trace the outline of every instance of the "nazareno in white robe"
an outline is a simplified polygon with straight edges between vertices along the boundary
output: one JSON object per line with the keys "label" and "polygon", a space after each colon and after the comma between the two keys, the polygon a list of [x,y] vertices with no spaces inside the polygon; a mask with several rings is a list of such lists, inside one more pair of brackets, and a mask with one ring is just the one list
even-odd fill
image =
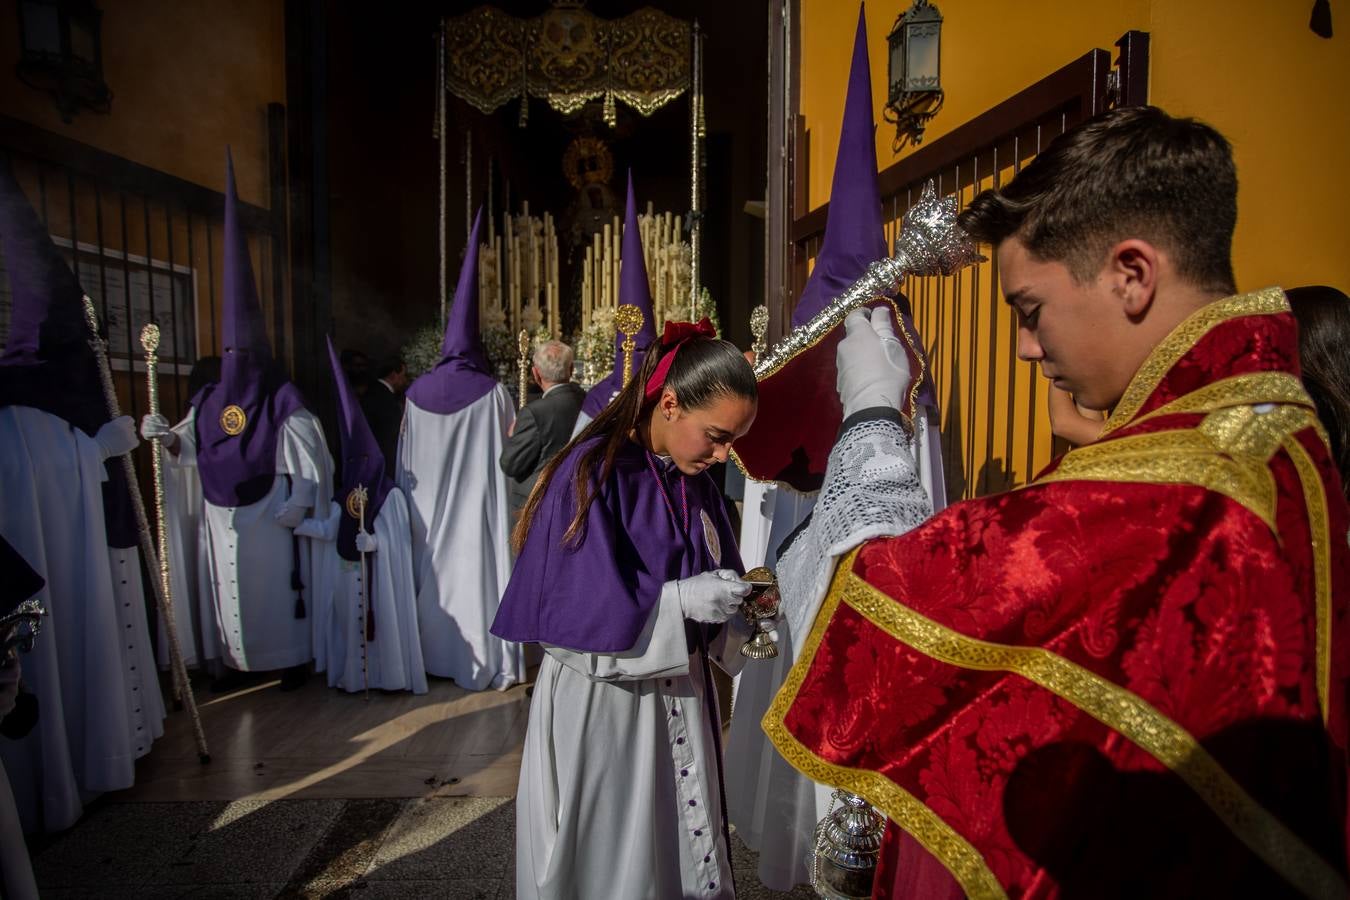
{"label": "nazareno in white robe", "polygon": [[[318,628],[312,602],[314,545],[310,538],[298,538],[274,519],[292,495],[311,510],[318,499],[332,496],[332,463],[318,418],[303,408],[286,417],[277,440],[276,473],[271,490],[263,499],[243,507],[220,507],[202,500],[203,585],[210,594],[210,606],[223,662],[231,668],[247,671],[277,670],[310,662]],[[178,454],[167,457],[178,467],[196,467],[195,410],[173,429],[180,439]],[[305,618],[295,618],[296,594],[291,585],[297,555],[305,603]]]}
{"label": "nazareno in white robe", "polygon": [[[904,533],[932,516],[930,487],[916,463],[915,442],[895,421],[877,420],[852,425],[832,450],[824,484],[816,496],[810,524],[795,536],[781,559],[774,560],[782,598],[782,620],[778,626],[780,656],[744,670],[738,679],[726,755],[728,806],[731,822],[746,845],[760,854],[758,876],[764,886],[783,892],[810,881],[809,863],[816,825],[829,811],[832,790],[807,779],[781,758],[763,733],[760,722],[797,657],[819,609],[837,560],[865,540]],[[925,430],[936,443],[936,427]],[[919,448],[926,448],[922,424]]]}
{"label": "nazareno in white robe", "polygon": [[[24,682],[38,699],[39,715],[35,728],[21,741],[0,739],[0,750],[25,830],[55,832],[72,826],[82,814],[83,804],[101,792],[130,788],[134,781],[134,760],[149,749],[149,736],[162,725],[163,708],[148,639],[143,598],[133,592],[131,569],[139,583],[138,550],[112,551],[108,548],[101,493],[106,473],[96,441],[57,416],[30,407],[0,407],[0,532],[47,582],[36,596],[50,612],[33,649],[23,658]],[[127,585],[113,584],[112,567],[127,572]],[[135,714],[132,696],[146,698]]]}
{"label": "nazareno in white robe", "polygon": [[319,543],[314,595],[316,612],[326,637],[325,655],[328,686],[357,693],[366,687],[388,691],[409,690],[418,695],[428,691],[417,620],[416,597],[413,585],[408,512],[402,492],[396,487],[390,490],[373,523],[366,525],[377,541],[375,552],[366,555],[366,578],[373,592],[370,601],[374,611],[375,637],[365,643],[365,669],[363,678],[362,639],[366,622],[363,603],[361,561],[348,561],[339,555],[336,544],[342,508],[332,501],[327,519],[323,520],[324,538]]}
{"label": "nazareno in white robe", "polygon": [[[700,655],[689,652],[678,596],[672,583],[667,583],[632,651],[619,654],[583,653],[546,645],[531,703],[517,799],[516,897],[520,900],[605,900],[666,900],[733,897],[730,856],[724,840],[716,752],[707,696]],[[751,632],[739,615],[733,617],[709,646],[710,658],[733,676],[747,660],[738,651]]]}
{"label": "nazareno in white robe", "polygon": [[523,648],[488,633],[511,573],[510,528],[505,479],[497,463],[515,412],[507,389],[498,385],[482,397],[455,413],[442,415],[420,410],[410,398],[407,403],[399,445],[395,482],[408,500],[412,539],[412,561],[423,656],[427,673],[454,679],[459,686],[468,690],[505,689],[525,678]]}

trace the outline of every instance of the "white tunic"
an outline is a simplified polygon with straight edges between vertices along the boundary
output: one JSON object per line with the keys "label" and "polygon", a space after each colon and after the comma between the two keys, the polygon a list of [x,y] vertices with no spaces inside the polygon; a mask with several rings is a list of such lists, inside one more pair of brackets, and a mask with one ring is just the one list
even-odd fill
{"label": "white tunic", "polygon": [[[276,473],[271,490],[263,499],[243,507],[222,507],[203,500],[203,528],[205,579],[223,660],[230,667],[245,671],[281,669],[310,662],[317,624],[312,602],[314,543],[308,538],[298,538],[274,519],[292,495],[311,509],[317,498],[332,497],[332,464],[317,417],[303,408],[286,417],[277,440]],[[174,461],[177,466],[196,466],[194,409],[174,431],[180,436],[180,450]],[[305,618],[295,618],[296,594],[291,585],[297,555],[305,602]]]}
{"label": "white tunic", "polygon": [[525,678],[522,647],[488,633],[510,575],[509,522],[505,478],[497,464],[513,414],[513,405],[505,387],[499,386],[460,411],[446,415],[432,414],[408,401],[400,440],[395,480],[408,500],[412,538],[412,560],[421,640],[427,673],[454,679],[461,688],[478,691],[490,686],[503,690]]}
{"label": "white tunic", "polygon": [[784,891],[810,880],[809,863],[816,825],[828,812],[831,790],[806,779],[779,756],[762,731],[760,722],[787,675],[814,621],[837,559],[865,540],[906,532],[932,515],[929,490],[920,477],[911,440],[899,425],[886,420],[854,424],[831,452],[825,482],[817,497],[810,525],[797,535],[776,564],[784,617],[778,627],[780,656],[746,669],[738,679],[727,753],[729,818],[748,847],[760,853],[758,877],[767,888]]}
{"label": "white tunic", "polygon": [[149,595],[143,582],[139,548],[110,548],[108,553],[118,624],[118,633],[125,639],[119,644],[124,675],[124,687],[135,756],[139,758],[150,751],[152,741],[162,736],[165,707],[157,674],[155,652],[150,639],[146,602]]}
{"label": "white tunic", "polygon": [[371,584],[375,629],[374,639],[365,642],[365,668],[363,677],[362,651],[366,620],[363,602],[361,561],[348,561],[339,555],[336,542],[342,511],[336,503],[331,503],[321,547],[314,594],[316,609],[326,633],[326,666],[328,685],[354,693],[365,689],[410,690],[419,695],[428,691],[418,628],[413,580],[407,507],[401,490],[392,488],[373,523],[367,525],[377,542],[376,551],[366,556],[366,579]]}
{"label": "white tunic", "polygon": [[[580,653],[548,645],[532,697],[517,798],[516,892],[518,900],[666,900],[733,897],[731,862],[724,839],[713,720],[717,701],[706,692],[702,658],[689,653],[677,593],[668,583],[633,650],[619,655]],[[722,668],[734,675],[745,660],[737,651],[750,632],[737,615],[708,650]]]}
{"label": "white tunic", "polygon": [[102,499],[105,471],[96,441],[58,417],[30,407],[0,407],[0,533],[47,582],[35,597],[50,611],[32,652],[23,657],[24,682],[37,697],[40,713],[36,727],[21,741],[0,739],[0,750],[25,830],[55,832],[72,826],[82,813],[83,802],[100,793],[132,786],[138,745],[128,703],[127,653],[137,654],[139,638],[126,640],[127,629],[111,578]]}

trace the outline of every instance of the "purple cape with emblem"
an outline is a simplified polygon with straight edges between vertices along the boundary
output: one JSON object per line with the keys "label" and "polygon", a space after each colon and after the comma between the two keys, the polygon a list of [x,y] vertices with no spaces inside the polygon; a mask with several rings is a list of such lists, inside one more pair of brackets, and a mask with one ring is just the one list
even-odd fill
{"label": "purple cape with emblem", "polygon": [[[842,125],[823,240],[808,281],[793,312],[791,324],[794,329],[806,324],[862,276],[870,264],[888,255],[882,219],[882,210],[878,181],[865,16],[860,4]],[[902,320],[900,326],[907,332],[914,347],[923,352],[907,298],[902,294],[895,296]],[[937,407],[930,366],[926,365],[917,400],[920,405]]]}
{"label": "purple cape with emblem", "polygon": [[[249,506],[269,494],[275,477],[277,444],[285,419],[305,405],[299,391],[273,359],[261,313],[247,242],[237,214],[237,197],[232,159],[227,150],[227,179],[225,200],[223,293],[224,299],[221,381],[204,387],[191,401],[194,408],[198,469],[205,499],[217,507]],[[222,413],[229,407],[237,407],[244,412],[245,423],[241,432],[231,435],[222,427]]]}
{"label": "purple cape with emblem", "polygon": [[354,544],[359,522],[347,512],[347,499],[356,486],[364,486],[368,493],[364,519],[367,532],[374,532],[373,524],[393,484],[386,474],[384,457],[371,431],[358,400],[347,379],[330,336],[326,340],[339,399],[338,418],[340,442],[342,481],[336,488],[333,499],[341,507],[337,543],[338,554],[346,560],[355,561],[361,557]]}
{"label": "purple cape with emblem", "polygon": [[[577,506],[572,478],[582,453],[601,439],[595,437],[574,447],[557,471],[544,496],[501,601],[491,632],[502,639],[518,642],[542,642],[580,652],[617,653],[631,649],[642,632],[665,583],[719,567],[742,571],[734,534],[715,484],[706,473],[687,477],[634,442],[627,443],[616,456],[614,467],[588,511],[581,545],[565,545],[563,538]],[[682,519],[682,493],[687,493],[690,526],[687,534],[671,513],[666,497]]]}
{"label": "purple cape with emblem", "polygon": [[[0,406],[28,406],[58,417],[92,437],[110,419],[94,352],[88,342],[88,330],[83,309],[83,290],[20,187],[7,161],[0,160],[0,239],[12,295],[10,331],[5,352],[0,358]],[[117,458],[105,461],[106,479],[102,485],[105,525],[109,547],[124,549],[138,545],[138,532],[123,464]]]}
{"label": "purple cape with emblem", "polygon": [[[621,260],[619,303],[635,305],[642,311],[643,325],[634,338],[636,348],[633,355],[632,370],[634,374],[641,368],[646,349],[657,339],[650,290],[640,232],[638,227],[635,196],[631,170],[628,175],[628,188]],[[616,331],[614,367],[608,376],[597,383],[588,392],[580,409],[593,421],[623,387],[623,335]]]}
{"label": "purple cape with emblem", "polygon": [[469,237],[454,297],[444,335],[440,361],[430,370],[417,378],[406,393],[407,399],[423,411],[444,415],[460,411],[489,393],[498,383],[491,370],[480,336],[478,282],[478,255],[482,215],[481,206],[476,215]]}

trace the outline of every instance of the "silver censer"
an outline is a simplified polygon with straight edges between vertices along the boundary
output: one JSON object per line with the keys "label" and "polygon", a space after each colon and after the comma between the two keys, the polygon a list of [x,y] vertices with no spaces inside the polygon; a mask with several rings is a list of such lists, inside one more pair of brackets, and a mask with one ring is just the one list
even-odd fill
{"label": "silver censer", "polygon": [[777,617],[781,599],[775,575],[767,567],[757,567],[744,574],[743,579],[754,587],[740,604],[740,612],[752,627],[754,634],[740,649],[741,654],[751,659],[769,659],[777,657],[778,649],[771,636],[773,619]]}
{"label": "silver censer", "polygon": [[[862,798],[842,790],[836,790],[832,796],[831,811],[817,824],[811,869],[811,884],[817,896],[831,900],[864,900],[871,897],[874,879],[886,820]],[[835,801],[840,803],[839,809],[834,808]]]}

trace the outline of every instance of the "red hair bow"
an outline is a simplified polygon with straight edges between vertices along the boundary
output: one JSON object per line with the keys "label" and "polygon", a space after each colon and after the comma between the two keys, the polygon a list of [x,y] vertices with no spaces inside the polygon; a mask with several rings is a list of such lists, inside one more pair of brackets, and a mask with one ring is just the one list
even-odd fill
{"label": "red hair bow", "polygon": [[690,340],[698,337],[715,338],[716,332],[709,319],[705,316],[697,323],[674,321],[666,321],[660,343],[661,348],[672,348],[660,361],[645,386],[644,393],[644,401],[649,402],[660,394],[665,384],[666,378],[680,346]]}

